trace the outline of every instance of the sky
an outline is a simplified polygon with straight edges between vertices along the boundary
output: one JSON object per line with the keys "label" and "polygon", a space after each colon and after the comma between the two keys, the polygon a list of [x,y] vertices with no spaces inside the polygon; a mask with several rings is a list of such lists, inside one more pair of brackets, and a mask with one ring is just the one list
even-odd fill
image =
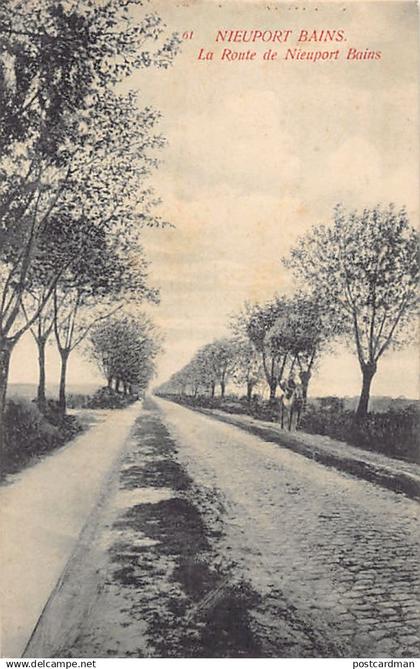
{"label": "sky", "polygon": [[[160,14],[171,31],[194,32],[169,70],[143,70],[131,78],[126,87],[138,89],[141,104],[154,106],[162,112],[160,129],[169,142],[159,157],[163,162],[151,181],[162,200],[159,213],[175,227],[144,232],[144,247],[151,262],[150,279],[161,291],[161,305],[147,308],[165,335],[165,353],[160,357],[157,381],[162,381],[186,363],[200,346],[227,333],[230,315],[239,311],[245,300],[268,300],[274,293],[293,292],[293,279],[280,262],[296,240],[314,224],[330,222],[333,205],[340,201],[350,209],[391,202],[406,206],[413,224],[418,220],[418,58],[416,9],[415,2],[271,3],[259,1],[151,0],[149,6]],[[311,387],[312,394],[354,395],[360,391],[360,373],[354,353],[339,346],[334,354],[322,360]],[[418,357],[414,347],[384,356],[373,384],[374,394],[418,396]],[[221,61],[223,47],[245,52],[251,45],[215,43],[218,30],[237,30],[291,30],[290,44],[255,44],[256,58],[251,61]],[[10,380],[19,382],[36,380],[36,365],[29,336],[15,350]],[[96,370],[76,351],[68,369],[70,383],[101,382]],[[338,59],[319,62],[284,60],[288,47],[306,50],[340,50]],[[301,30],[328,30],[344,30],[345,41],[338,43],[296,42]],[[348,48],[382,52],[379,60],[346,60]],[[52,348],[48,353],[48,376],[53,383],[58,377],[58,360]],[[270,46],[279,53],[275,61],[264,61],[262,55]],[[213,60],[198,60],[200,49],[213,52]]]}

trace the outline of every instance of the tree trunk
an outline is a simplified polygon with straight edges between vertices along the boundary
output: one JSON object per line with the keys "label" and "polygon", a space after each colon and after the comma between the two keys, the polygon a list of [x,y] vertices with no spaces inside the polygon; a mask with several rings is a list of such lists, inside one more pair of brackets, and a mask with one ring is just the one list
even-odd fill
{"label": "tree trunk", "polygon": [[277,380],[272,380],[270,383],[270,401],[272,401],[275,399],[276,393],[277,384]]}
{"label": "tree trunk", "polygon": [[299,375],[300,377],[302,389],[302,406],[303,410],[305,410],[307,405],[308,389],[309,384],[311,376],[311,373],[306,371],[302,371]]}
{"label": "tree trunk", "polygon": [[226,386],[225,381],[221,381],[220,383],[221,395],[222,400],[225,396],[225,390]]}
{"label": "tree trunk", "polygon": [[110,390],[112,387],[112,377],[109,377],[107,380],[107,386]]}
{"label": "tree trunk", "polygon": [[120,392],[120,379],[116,379],[115,386],[115,388],[116,392]]}
{"label": "tree trunk", "polygon": [[302,385],[302,406],[303,410],[305,410],[307,405],[308,389],[308,382],[306,382],[306,383]]}
{"label": "tree trunk", "polygon": [[215,382],[212,382],[211,385],[211,398],[214,398],[215,396]]}
{"label": "tree trunk", "polygon": [[10,359],[13,347],[8,341],[2,341],[0,344],[0,453],[2,452],[4,443],[4,431],[3,427],[4,423],[4,416],[6,405],[6,397],[8,380],[10,361]]}
{"label": "tree trunk", "polygon": [[359,419],[366,417],[368,410],[370,394],[371,384],[373,378],[376,372],[376,363],[369,363],[361,366],[362,372],[362,387],[358,405],[356,413],[356,417]]}
{"label": "tree trunk", "polygon": [[[283,358],[283,360],[281,368],[279,372],[278,379],[277,379],[279,384],[282,381],[285,368],[288,357],[288,353],[286,353]],[[289,374],[293,374],[294,364],[295,366],[296,357],[295,358],[292,363]]]}
{"label": "tree trunk", "polygon": [[66,411],[66,383],[67,365],[70,351],[66,350],[60,350],[61,360],[61,368],[59,390],[59,396],[58,403],[61,410],[64,415]]}
{"label": "tree trunk", "polygon": [[46,382],[45,359],[45,352],[46,340],[41,338],[36,340],[38,348],[38,354],[39,374],[37,394],[37,400],[38,406],[41,410],[45,409],[46,401]]}
{"label": "tree trunk", "polygon": [[247,401],[250,402],[251,402],[252,396],[252,392],[254,384],[252,382],[248,381],[247,384]]}

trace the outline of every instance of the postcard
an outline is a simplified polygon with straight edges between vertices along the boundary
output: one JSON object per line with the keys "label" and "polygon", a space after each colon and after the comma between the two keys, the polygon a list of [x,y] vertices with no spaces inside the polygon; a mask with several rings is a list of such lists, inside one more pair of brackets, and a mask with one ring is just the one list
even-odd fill
{"label": "postcard", "polygon": [[0,431],[2,473],[0,489],[2,658],[54,663],[63,658],[88,667],[103,659],[252,658],[352,660],[354,666],[413,666],[420,653],[420,489],[418,311],[419,117],[419,8],[413,0],[290,1],[254,0],[3,0],[0,7]]}

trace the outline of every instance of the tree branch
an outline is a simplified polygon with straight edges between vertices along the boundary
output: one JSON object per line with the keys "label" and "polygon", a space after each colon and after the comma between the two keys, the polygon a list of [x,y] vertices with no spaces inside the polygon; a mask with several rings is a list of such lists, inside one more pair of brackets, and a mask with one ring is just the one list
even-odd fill
{"label": "tree branch", "polygon": [[72,351],[80,344],[87,335],[94,325],[101,321],[111,317],[113,315],[123,308],[124,304],[121,304],[106,314],[98,317],[91,322],[87,327],[83,329],[82,334],[76,339],[71,348]]}
{"label": "tree branch", "polygon": [[387,337],[386,338],[384,343],[377,354],[375,359],[375,363],[379,359],[389,345],[392,339],[394,333],[400,321],[405,309],[407,302],[407,295],[404,295],[398,313],[394,322]]}

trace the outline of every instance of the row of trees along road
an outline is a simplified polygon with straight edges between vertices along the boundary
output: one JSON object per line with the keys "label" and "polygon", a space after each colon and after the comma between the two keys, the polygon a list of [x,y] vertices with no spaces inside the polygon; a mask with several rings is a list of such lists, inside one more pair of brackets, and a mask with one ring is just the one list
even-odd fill
{"label": "row of trees along road", "polygon": [[362,386],[356,416],[362,418],[367,415],[371,383],[376,372],[379,360],[387,350],[400,347],[412,340],[416,330],[418,267],[418,239],[416,231],[410,224],[404,209],[397,210],[393,205],[385,208],[379,206],[359,212],[347,212],[340,206],[336,207],[332,224],[316,226],[300,239],[283,262],[293,273],[297,281],[297,293],[291,297],[278,295],[264,304],[246,303],[241,313],[232,320],[232,338],[218,340],[200,349],[189,363],[160,388],[161,392],[189,393],[195,396],[200,392],[207,392],[214,398],[216,384],[220,384],[222,398],[229,378],[235,385],[245,386],[248,400],[257,385],[265,381],[269,389],[270,399],[274,400],[279,383],[293,372],[299,375],[305,404],[312,373],[322,354],[330,352],[336,342],[343,339],[356,353],[362,376]]}
{"label": "row of trees along road", "polygon": [[154,360],[160,349],[160,340],[155,328],[148,318],[143,315],[132,316],[126,315],[105,319],[91,330],[89,352],[96,362],[107,380],[108,388],[113,388],[117,391],[123,390],[124,394],[141,393],[146,389],[154,374],[155,369]]}
{"label": "row of trees along road", "polygon": [[313,368],[322,350],[326,348],[334,332],[333,324],[323,315],[319,302],[300,293],[291,298],[279,295],[263,305],[247,303],[242,311],[231,322],[232,336],[214,341],[202,347],[185,367],[174,374],[168,382],[159,388],[159,392],[189,394],[195,397],[202,391],[215,398],[216,386],[220,386],[220,397],[224,397],[228,381],[245,390],[249,402],[256,388],[265,382],[268,387],[271,401],[275,399],[277,387],[285,376],[297,371],[301,380],[305,400]]}
{"label": "row of trees along road", "polygon": [[145,178],[156,165],[156,152],[165,142],[154,130],[160,114],[149,107],[139,108],[136,92],[119,93],[116,85],[138,68],[169,66],[178,47],[177,36],[167,35],[159,16],[143,14],[139,20],[141,0],[33,0],[23,3],[3,0],[0,7],[0,93],[2,102],[0,116],[0,420],[4,413],[10,357],[18,340],[30,329],[38,346],[40,368],[39,403],[45,402],[45,348],[48,338],[54,333],[62,361],[60,404],[65,410],[65,380],[69,355],[85,338],[94,324],[112,315],[127,301],[157,300],[157,294],[147,286],[147,266],[141,245],[140,232],[143,226],[164,224],[153,213],[154,196],[145,184]]}

